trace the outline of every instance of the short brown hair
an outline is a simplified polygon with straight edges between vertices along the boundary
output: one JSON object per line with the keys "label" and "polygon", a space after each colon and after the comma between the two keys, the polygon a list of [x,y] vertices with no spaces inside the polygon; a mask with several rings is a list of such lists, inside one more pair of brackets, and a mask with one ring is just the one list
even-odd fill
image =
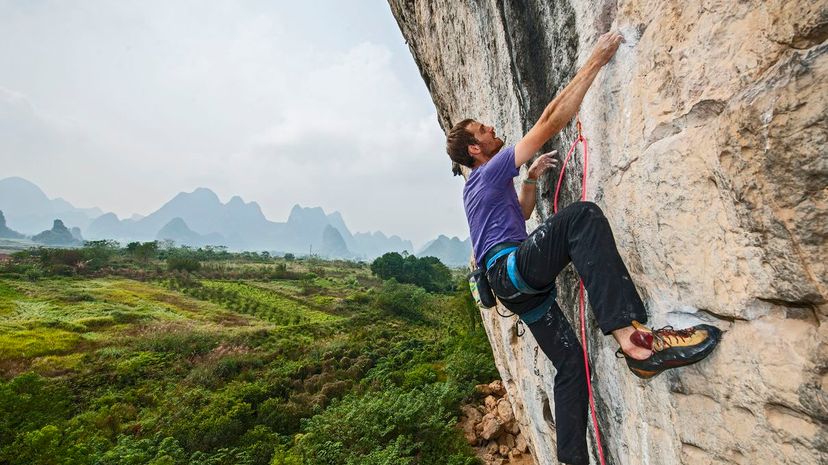
{"label": "short brown hair", "polygon": [[446,146],[447,152],[452,161],[460,165],[472,168],[474,161],[468,151],[468,146],[477,144],[478,143],[473,134],[465,128],[471,123],[475,121],[472,119],[466,119],[454,125],[448,133]]}

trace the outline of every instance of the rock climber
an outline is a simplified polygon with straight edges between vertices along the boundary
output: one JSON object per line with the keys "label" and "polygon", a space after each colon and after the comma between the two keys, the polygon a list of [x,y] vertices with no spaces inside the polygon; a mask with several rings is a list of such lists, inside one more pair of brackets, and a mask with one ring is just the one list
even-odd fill
{"label": "rock climber", "polygon": [[601,69],[613,57],[623,38],[613,32],[600,37],[589,59],[563,91],[548,104],[537,122],[517,144],[506,147],[492,127],[471,119],[463,120],[452,127],[447,136],[447,151],[452,161],[471,169],[462,194],[476,260],[501,303],[521,318],[556,369],[554,392],[558,461],[572,465],[589,464],[586,437],[588,398],[582,348],[572,328],[556,302],[555,278],[567,264],[572,263],[583,280],[599,327],[605,335],[612,335],[620,346],[618,354],[624,357],[630,370],[639,377],[649,378],[665,370],[698,362],[712,352],[720,337],[720,330],[707,324],[679,330],[670,327],[654,330],[646,327],[647,313],[618,251],[607,219],[600,208],[592,202],[576,202],[548,218],[528,236],[525,224],[535,207],[537,179],[547,170],[558,165],[553,153],[543,154],[532,161],[518,196],[512,179],[519,174],[519,167],[525,164],[574,117],[587,91]]}

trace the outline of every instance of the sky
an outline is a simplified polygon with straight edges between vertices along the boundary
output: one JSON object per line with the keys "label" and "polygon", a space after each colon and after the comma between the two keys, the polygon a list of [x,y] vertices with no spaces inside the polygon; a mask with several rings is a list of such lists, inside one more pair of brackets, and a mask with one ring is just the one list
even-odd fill
{"label": "sky", "polygon": [[468,230],[462,206],[462,178],[452,176],[436,111],[387,3],[381,0],[297,1],[214,1],[192,0],[127,2],[97,1],[0,0],[0,178],[19,176],[37,184],[50,197],[61,197],[79,207],[98,207],[124,217],[149,214],[178,193],[207,186],[225,202],[235,195],[259,203],[268,220],[285,221],[293,205],[320,206],[327,212],[340,211],[352,233],[381,230],[422,244],[440,234],[467,238]]}

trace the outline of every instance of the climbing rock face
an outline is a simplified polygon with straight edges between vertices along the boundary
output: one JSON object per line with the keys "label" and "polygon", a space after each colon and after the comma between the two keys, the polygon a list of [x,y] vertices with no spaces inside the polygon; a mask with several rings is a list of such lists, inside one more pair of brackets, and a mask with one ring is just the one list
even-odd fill
{"label": "climbing rock face", "polygon": [[[609,29],[621,32],[626,41],[596,79],[579,114],[590,151],[587,195],[603,208],[613,228],[616,241],[646,305],[652,326],[709,323],[727,331],[718,349],[707,360],[690,367],[668,371],[649,381],[637,380],[614,355],[615,341],[599,334],[590,315],[587,325],[598,415],[608,462],[616,464],[818,464],[828,462],[828,328],[825,324],[828,313],[828,122],[828,4],[825,0],[709,1],[694,2],[619,0],[437,2],[416,0],[389,0],[390,6],[417,62],[445,130],[468,116],[492,124],[509,145],[517,142],[588,57],[598,36]],[[528,333],[518,338],[514,318],[502,318],[492,310],[481,311],[515,415],[538,464],[556,464],[553,389],[555,370]],[[578,330],[576,274],[570,268],[558,278],[559,303]],[[540,185],[539,204],[528,226],[530,230],[550,214],[554,172]],[[561,201],[565,204],[580,197],[580,157],[567,170]],[[546,147],[564,154],[577,135],[573,124]],[[446,157],[446,182],[450,182],[450,163]]]}

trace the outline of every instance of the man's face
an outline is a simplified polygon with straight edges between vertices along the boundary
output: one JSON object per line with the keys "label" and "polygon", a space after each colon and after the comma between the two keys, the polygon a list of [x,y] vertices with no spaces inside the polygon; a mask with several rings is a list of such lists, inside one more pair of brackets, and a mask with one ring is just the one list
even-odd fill
{"label": "man's face", "polygon": [[471,134],[473,134],[482,153],[486,158],[490,158],[497,154],[504,145],[504,141],[496,136],[493,127],[475,121],[469,124],[466,128]]}

